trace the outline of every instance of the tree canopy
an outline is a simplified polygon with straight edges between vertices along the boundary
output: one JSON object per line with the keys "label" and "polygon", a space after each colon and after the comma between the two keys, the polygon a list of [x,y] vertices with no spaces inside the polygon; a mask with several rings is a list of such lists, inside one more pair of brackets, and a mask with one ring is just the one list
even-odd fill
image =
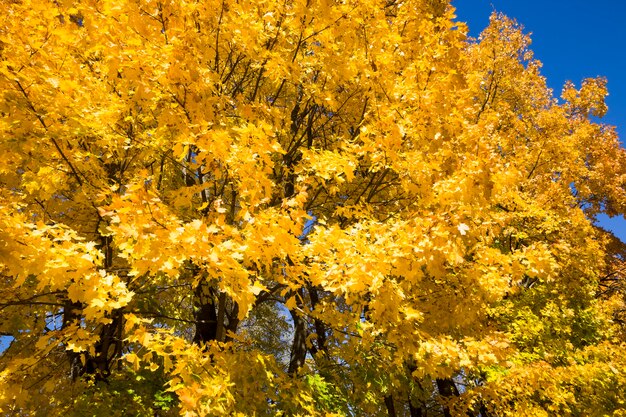
{"label": "tree canopy", "polygon": [[547,86],[520,25],[498,13],[478,39],[470,39],[447,0],[0,0],[0,336],[0,413],[9,416],[245,416],[626,416],[626,297],[624,244],[593,224],[597,213],[626,214],[626,156],[612,127],[602,124],[607,82],[601,78],[566,84],[558,99]]}

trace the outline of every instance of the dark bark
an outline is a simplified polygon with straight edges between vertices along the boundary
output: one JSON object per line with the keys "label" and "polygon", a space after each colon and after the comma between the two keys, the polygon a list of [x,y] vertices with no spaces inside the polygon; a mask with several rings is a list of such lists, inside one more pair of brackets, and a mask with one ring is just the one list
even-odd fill
{"label": "dark bark", "polygon": [[85,374],[94,376],[96,381],[106,381],[111,373],[111,366],[115,360],[121,356],[122,352],[123,311],[119,310],[115,310],[111,315],[112,321],[101,328],[99,341],[95,344],[95,355],[87,355],[85,359],[85,363],[81,371],[81,375]]}
{"label": "dark bark", "polygon": [[[72,302],[67,300],[63,308],[62,327],[64,329],[73,324],[80,322],[80,313],[82,309],[82,304],[78,302]],[[81,374],[82,364],[80,358],[80,353],[79,353],[68,350],[66,351],[70,366],[70,375],[73,381]]]}
{"label": "dark bark", "polygon": [[220,292],[212,285],[203,278],[194,290],[194,308],[195,330],[193,341],[197,345],[202,346],[211,341],[228,342],[232,340],[228,333],[236,333],[240,321],[238,317],[239,309],[238,304],[228,297],[226,293]]}
{"label": "dark bark", "polygon": [[387,411],[388,416],[391,417],[396,417],[396,413],[395,408],[393,397],[390,395],[388,395],[384,397],[384,401]]}
{"label": "dark bark", "polygon": [[235,334],[237,330],[240,321],[238,317],[239,311],[239,306],[236,302],[231,300],[231,306],[230,311],[226,310],[226,315],[228,319],[228,322],[225,327],[226,332],[224,339],[225,343],[233,340],[230,334]]}
{"label": "dark bark", "polygon": [[[290,313],[293,321],[294,333],[289,363],[288,372],[291,375],[295,375],[300,367],[304,365],[307,353],[306,340],[306,322],[305,320],[296,309],[291,309]],[[303,293],[301,289],[294,295],[296,298],[298,307],[302,308],[302,299]]]}
{"label": "dark bark", "polygon": [[[410,415],[412,417],[425,417],[427,413],[426,408],[426,404],[421,400],[419,405],[415,405],[411,399],[411,395],[409,393],[408,403]],[[408,378],[414,380],[418,388],[413,388],[422,391],[424,390],[420,382],[413,377],[413,373],[417,370],[417,367],[414,360],[409,359],[405,362],[406,368],[408,372]]]}
{"label": "dark bark", "polygon": [[223,342],[225,338],[225,321],[226,297],[227,299],[226,293],[219,293],[218,302],[217,316],[216,337],[217,341]]}
{"label": "dark bark", "polygon": [[[288,369],[288,373],[293,376],[297,374],[298,369],[304,365],[307,352],[306,340],[307,334],[307,324],[305,320],[298,311],[302,311],[304,294],[303,288],[301,288],[295,293],[290,294],[296,297],[297,309],[291,309],[290,314],[293,321],[294,333]],[[292,168],[302,159],[302,154],[298,149],[300,144],[296,137],[298,134],[303,119],[310,109],[306,108],[301,113],[300,108],[301,95],[299,95],[291,113],[291,132],[295,143],[282,158],[287,172],[284,187],[284,198],[289,198],[294,197],[296,176]],[[286,260],[291,263],[289,259]]]}
{"label": "dark bark", "polygon": [[[315,317],[314,322],[316,336],[316,352],[321,351],[327,354],[328,353],[327,348],[326,341],[327,343],[326,327],[325,323],[321,320]],[[311,302],[311,307],[313,311],[319,303],[319,296],[317,288],[316,288],[308,284],[308,289],[309,295]]]}
{"label": "dark bark", "polygon": [[218,318],[216,309],[215,290],[203,278],[194,291],[194,307],[195,331],[193,343],[201,346],[210,341],[216,340],[217,334],[217,328]]}
{"label": "dark bark", "polygon": [[481,399],[479,410],[479,416],[482,417],[490,417],[490,414],[486,408],[484,404]]}
{"label": "dark bark", "polygon": [[[94,347],[93,353],[79,353],[68,350],[67,354],[70,364],[70,375],[73,381],[82,376],[91,376],[97,381],[106,381],[110,375],[112,364],[122,355],[123,339],[124,313],[122,309],[112,310],[108,317],[112,321],[101,326],[99,330],[99,338]],[[64,303],[62,328],[65,329],[72,325],[83,326],[83,303],[68,300]],[[109,271],[113,264],[113,251],[110,236],[99,235],[100,242],[97,247],[104,255],[103,267]],[[120,171],[120,167],[109,168],[109,177],[114,179],[114,173]]]}
{"label": "dark bark", "polygon": [[[458,390],[454,382],[451,378],[447,378],[443,379],[437,379],[436,384],[440,395],[446,400],[447,400],[454,396],[458,396],[459,394]],[[443,405],[443,411],[444,417],[451,417],[450,409],[447,405]]]}
{"label": "dark bark", "polygon": [[424,417],[426,414],[425,408],[421,406],[414,406],[410,399],[409,401],[409,405],[410,417]]}
{"label": "dark bark", "polygon": [[[446,378],[442,379],[437,379],[436,383],[439,393],[446,401],[453,397],[458,397],[460,394],[454,382],[451,378]],[[444,403],[443,409],[444,417],[451,417],[450,408]],[[468,417],[475,417],[474,413],[470,409],[466,413]]]}
{"label": "dark bark", "polygon": [[[70,364],[70,375],[73,381],[82,376],[91,376],[97,381],[106,381],[111,373],[111,365],[122,355],[122,343],[123,335],[124,315],[122,310],[115,310],[110,314],[111,322],[102,326],[100,330],[99,339],[94,348],[94,354],[86,353],[79,353],[68,350],[67,354]],[[64,308],[63,317],[63,329],[73,324],[80,325],[82,308],[82,303],[67,301]]]}

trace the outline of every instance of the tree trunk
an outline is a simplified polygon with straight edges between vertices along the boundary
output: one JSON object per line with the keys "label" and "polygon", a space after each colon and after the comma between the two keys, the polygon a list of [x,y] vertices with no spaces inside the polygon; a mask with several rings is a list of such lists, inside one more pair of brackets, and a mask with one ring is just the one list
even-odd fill
{"label": "tree trunk", "polygon": [[[79,325],[81,315],[82,305],[80,302],[72,302],[67,300],[64,305],[63,309],[62,328],[64,329],[72,324],[76,323]],[[80,358],[81,354],[67,349],[66,353],[70,364],[70,376],[73,381],[76,380],[81,373],[82,364]]]}
{"label": "tree trunk", "polygon": [[[323,354],[328,354],[326,343],[327,338],[326,335],[326,327],[325,323],[317,318],[314,318],[314,323],[316,336],[316,345],[317,343],[316,351],[321,351],[325,353]],[[307,285],[310,299],[311,301],[311,309],[314,310],[319,303],[319,295],[316,288],[310,285]]]}
{"label": "tree trunk", "polygon": [[[304,365],[307,351],[306,342],[306,322],[299,312],[295,310],[289,310],[293,321],[294,334],[291,351],[288,372],[292,376],[296,374],[299,368]],[[297,303],[298,307],[302,307],[302,300],[303,292],[301,289],[296,293]]]}
{"label": "tree trunk", "polygon": [[218,301],[217,317],[216,336],[216,340],[223,343],[225,336],[225,321],[226,297],[227,299],[226,293],[223,292],[219,294]]}
{"label": "tree trunk", "polygon": [[384,401],[387,411],[388,416],[391,417],[396,417],[395,405],[394,404],[393,396],[389,395],[388,395],[384,397]]}
{"label": "tree trunk", "polygon": [[96,381],[106,381],[111,373],[111,365],[113,361],[121,356],[122,350],[123,312],[120,310],[116,310],[111,313],[112,319],[111,323],[102,326],[100,333],[100,338],[95,347],[95,354],[92,356],[88,354],[80,374],[94,375]]}
{"label": "tree trunk", "polygon": [[490,417],[490,415],[485,406],[483,401],[481,400],[479,409],[479,413],[480,417]]}
{"label": "tree trunk", "polygon": [[[408,404],[411,417],[425,417],[427,413],[425,404],[422,400],[418,406],[414,405],[411,399],[411,395],[409,392]],[[418,389],[422,392],[419,393],[422,394],[424,390],[420,381],[415,378],[412,374],[417,370],[417,366],[414,360],[408,359],[405,363],[408,375],[409,380],[413,379],[418,388],[411,388],[414,389]]]}
{"label": "tree trunk", "polygon": [[[445,400],[449,400],[451,397],[459,395],[458,389],[451,378],[447,378],[443,379],[436,379],[436,383],[439,393]],[[443,407],[443,411],[444,417],[452,417],[449,408],[446,403]]]}
{"label": "tree trunk", "polygon": [[217,328],[218,318],[216,310],[216,304],[214,294],[215,290],[207,283],[205,279],[202,279],[194,291],[194,306],[195,332],[193,342],[201,347],[208,342],[216,339],[217,335]]}
{"label": "tree trunk", "polygon": [[409,405],[410,417],[424,417],[425,415],[425,409],[421,406],[414,406],[409,398]]}
{"label": "tree trunk", "polygon": [[[460,395],[455,383],[451,378],[446,378],[442,379],[437,379],[436,382],[438,390],[441,396],[446,400],[448,400],[452,397],[457,397]],[[444,417],[451,417],[450,408],[444,403],[443,409]],[[466,413],[468,417],[475,417],[474,413],[469,410]]]}
{"label": "tree trunk", "polygon": [[[74,380],[81,376],[88,375],[93,376],[96,381],[106,381],[111,373],[111,364],[122,355],[122,345],[124,317],[122,310],[114,310],[111,314],[111,322],[102,326],[99,336],[99,340],[94,347],[94,354],[86,353],[79,353],[68,350],[67,354],[70,364],[70,377]],[[66,328],[73,324],[80,326],[82,304],[67,301],[64,308],[62,328]],[[81,356],[85,357],[81,361]]]}
{"label": "tree trunk", "polygon": [[232,341],[232,337],[229,333],[235,334],[239,325],[240,321],[238,317],[239,309],[239,305],[235,301],[231,300],[231,307],[230,312],[226,310],[226,315],[228,319],[228,323],[225,327],[226,332],[224,337],[224,341],[228,342]]}

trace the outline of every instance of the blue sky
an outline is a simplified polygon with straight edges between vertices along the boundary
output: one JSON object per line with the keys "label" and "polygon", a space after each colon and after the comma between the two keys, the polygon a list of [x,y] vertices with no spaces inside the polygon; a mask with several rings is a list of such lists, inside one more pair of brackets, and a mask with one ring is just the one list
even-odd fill
{"label": "blue sky", "polygon": [[[572,80],[578,87],[583,78],[602,76],[608,79],[609,96],[607,102],[609,110],[602,122],[615,126],[620,136],[622,143],[626,145],[626,1],[618,0],[533,0],[451,0],[457,11],[457,20],[466,22],[470,30],[470,36],[477,37],[488,23],[490,14],[494,11],[502,12],[522,25],[525,32],[531,34],[532,43],[531,47],[537,59],[543,63],[542,72],[556,96],[560,96],[562,87],[567,80]],[[602,216],[599,223],[603,227],[610,230],[626,243],[626,220],[620,217],[612,219]]]}

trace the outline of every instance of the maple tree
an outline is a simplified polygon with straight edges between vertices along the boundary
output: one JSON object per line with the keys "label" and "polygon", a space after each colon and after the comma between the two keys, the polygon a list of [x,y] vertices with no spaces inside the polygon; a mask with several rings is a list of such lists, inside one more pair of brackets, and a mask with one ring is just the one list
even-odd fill
{"label": "maple tree", "polygon": [[598,122],[605,112],[606,81],[600,78],[566,85],[559,101],[547,87],[529,48],[530,40],[516,23],[497,13],[478,40],[470,39],[445,0],[240,1],[232,0],[0,0],[0,330],[4,349],[0,358],[0,409],[4,415],[181,415],[552,416],[626,416],[625,245],[593,223],[598,212],[622,216],[626,211],[626,157],[613,128]]}

